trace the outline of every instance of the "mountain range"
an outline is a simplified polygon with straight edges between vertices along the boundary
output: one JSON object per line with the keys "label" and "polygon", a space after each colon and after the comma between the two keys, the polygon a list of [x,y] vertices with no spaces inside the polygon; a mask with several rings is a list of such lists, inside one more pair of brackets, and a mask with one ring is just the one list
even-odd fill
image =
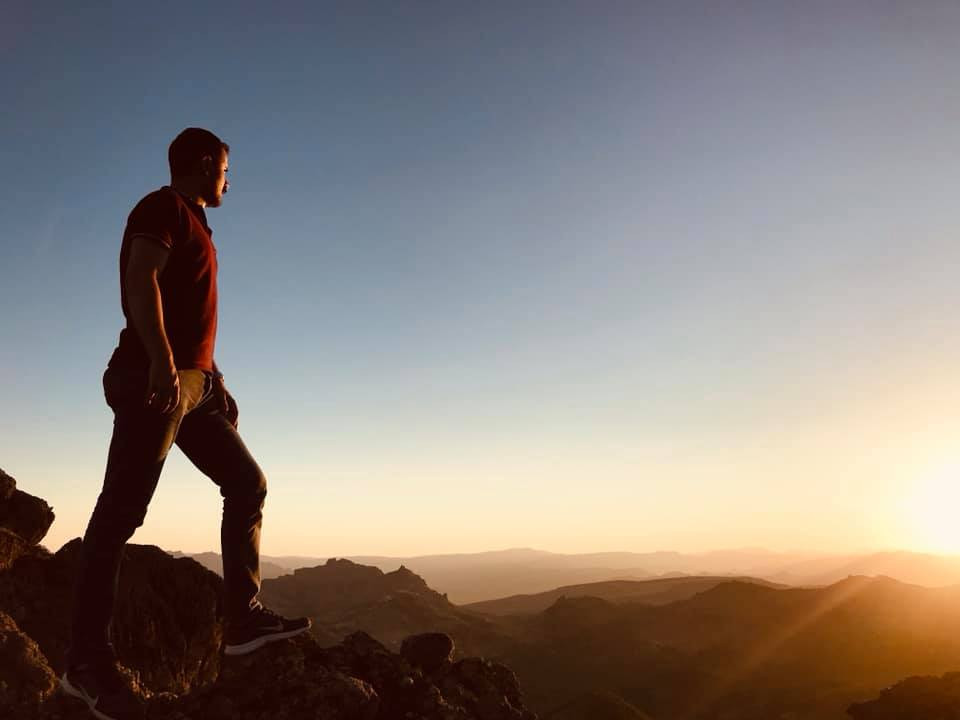
{"label": "mountain range", "polygon": [[[367,556],[346,556],[342,558],[388,572],[403,566],[423,578],[431,588],[443,593],[455,604],[464,605],[519,595],[544,593],[560,587],[616,580],[639,580],[688,576],[748,577],[782,585],[815,587],[828,585],[853,575],[884,575],[907,583],[932,587],[960,584],[960,557],[905,551],[892,551],[853,555],[778,553],[762,549],[745,548],[690,554],[675,552],[562,554],[530,549],[515,549],[467,554],[445,554],[408,557]],[[276,578],[300,568],[322,565],[330,558],[262,556],[262,578]],[[221,573],[222,562],[218,553],[206,552],[188,555],[215,572]]]}

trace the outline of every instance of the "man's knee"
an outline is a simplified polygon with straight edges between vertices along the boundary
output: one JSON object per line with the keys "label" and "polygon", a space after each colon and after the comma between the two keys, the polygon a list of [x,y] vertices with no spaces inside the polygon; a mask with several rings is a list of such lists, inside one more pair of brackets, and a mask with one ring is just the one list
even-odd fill
{"label": "man's knee", "polygon": [[267,493],[267,482],[264,474],[257,464],[252,463],[241,471],[228,486],[224,486],[222,493],[225,499],[250,503],[262,507]]}
{"label": "man's knee", "polygon": [[112,500],[108,498],[101,498],[96,507],[92,517],[86,534],[97,541],[105,541],[109,544],[124,544],[133,536],[136,530],[144,524],[147,508],[145,503]]}

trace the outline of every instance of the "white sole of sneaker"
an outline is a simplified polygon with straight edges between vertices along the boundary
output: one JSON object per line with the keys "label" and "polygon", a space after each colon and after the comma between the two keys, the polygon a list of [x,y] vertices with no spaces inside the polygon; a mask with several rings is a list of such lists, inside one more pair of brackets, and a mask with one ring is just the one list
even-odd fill
{"label": "white sole of sneaker", "polygon": [[97,710],[95,706],[100,698],[92,698],[81,688],[72,685],[69,681],[65,673],[60,679],[60,688],[66,694],[84,701],[93,715],[100,720],[116,720],[116,719]]}
{"label": "white sole of sneaker", "polygon": [[232,656],[247,654],[269,643],[293,637],[308,630],[310,626],[305,627],[285,632],[260,637],[246,643],[235,645],[225,645],[224,650],[225,654]]}

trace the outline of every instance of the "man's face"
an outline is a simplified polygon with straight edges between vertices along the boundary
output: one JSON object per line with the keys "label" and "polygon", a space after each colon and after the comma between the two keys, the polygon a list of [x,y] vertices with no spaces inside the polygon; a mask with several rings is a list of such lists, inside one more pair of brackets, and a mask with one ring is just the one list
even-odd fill
{"label": "man's face", "polygon": [[226,177],[228,170],[228,154],[221,149],[220,157],[215,160],[209,157],[205,157],[202,162],[204,167],[206,183],[204,190],[203,197],[207,207],[220,207],[222,200],[222,196],[229,188],[229,183]]}

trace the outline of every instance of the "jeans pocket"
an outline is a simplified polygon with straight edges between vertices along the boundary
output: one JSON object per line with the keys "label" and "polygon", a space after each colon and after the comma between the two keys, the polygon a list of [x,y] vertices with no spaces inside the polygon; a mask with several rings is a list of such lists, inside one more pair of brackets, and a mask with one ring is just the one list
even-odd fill
{"label": "jeans pocket", "polygon": [[104,373],[102,378],[105,399],[108,406],[115,410],[121,407],[133,404],[141,405],[146,390],[147,378],[142,374],[108,367]]}

